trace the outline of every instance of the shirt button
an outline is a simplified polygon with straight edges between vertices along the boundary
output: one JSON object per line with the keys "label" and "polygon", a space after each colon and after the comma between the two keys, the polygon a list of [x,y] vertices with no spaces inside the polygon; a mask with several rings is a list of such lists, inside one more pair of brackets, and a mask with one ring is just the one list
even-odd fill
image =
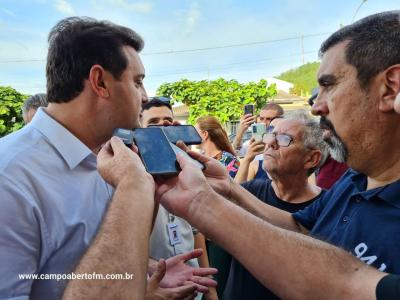
{"label": "shirt button", "polygon": [[349,216],[344,216],[342,220],[344,221],[342,222],[346,222],[349,221],[350,217],[349,219]]}

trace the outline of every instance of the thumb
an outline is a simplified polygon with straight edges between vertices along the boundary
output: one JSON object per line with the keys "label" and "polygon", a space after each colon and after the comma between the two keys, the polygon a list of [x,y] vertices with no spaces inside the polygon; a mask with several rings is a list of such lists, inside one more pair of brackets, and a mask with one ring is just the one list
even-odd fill
{"label": "thumb", "polygon": [[177,161],[179,164],[182,170],[186,167],[190,166],[194,166],[194,164],[192,163],[190,158],[182,153],[177,153],[176,155]]}
{"label": "thumb", "polygon": [[120,152],[124,150],[126,147],[125,145],[120,138],[113,136],[110,141],[111,147],[114,154],[115,155]]}
{"label": "thumb", "polygon": [[166,272],[166,263],[164,259],[160,259],[158,262],[156,271],[153,274],[150,278],[148,284],[154,287],[160,286],[159,285],[160,283],[164,277]]}

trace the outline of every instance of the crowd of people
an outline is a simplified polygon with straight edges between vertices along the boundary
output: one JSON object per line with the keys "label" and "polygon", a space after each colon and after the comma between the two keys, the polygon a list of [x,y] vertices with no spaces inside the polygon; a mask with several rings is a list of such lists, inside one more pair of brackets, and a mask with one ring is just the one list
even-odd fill
{"label": "crowd of people", "polygon": [[[160,126],[179,126],[168,98],[156,96],[149,101],[143,84],[145,69],[139,56],[145,42],[134,30],[105,21],[76,17],[61,20],[50,32],[46,71],[47,92],[29,97],[21,110],[26,126],[0,140],[0,220],[2,229],[0,233],[0,298],[5,299],[279,299],[400,299],[400,266],[397,262],[400,207],[400,155],[397,149],[400,129],[400,11],[391,11],[369,16],[332,34],[320,47],[321,65],[317,75],[319,89],[310,100],[312,116],[307,111],[285,112],[277,103],[266,103],[256,115],[246,114],[242,116],[235,140],[231,145],[223,125],[214,116],[201,116],[194,125],[202,141],[196,150],[178,142],[187,154],[204,165],[203,169],[186,156],[178,153],[176,158],[181,170],[178,176],[163,178],[151,176],[145,169],[137,146],[128,147],[118,138],[112,136],[115,129]],[[265,131],[260,139],[254,137],[243,143],[243,135],[254,124],[263,124]],[[65,277],[47,280],[41,275],[102,275],[91,279]],[[105,275],[124,275],[116,280]]]}

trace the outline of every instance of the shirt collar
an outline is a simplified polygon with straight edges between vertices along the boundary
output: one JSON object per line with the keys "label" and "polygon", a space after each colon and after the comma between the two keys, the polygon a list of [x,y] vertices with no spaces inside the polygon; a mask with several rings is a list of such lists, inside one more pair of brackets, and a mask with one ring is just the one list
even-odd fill
{"label": "shirt collar", "polygon": [[400,208],[400,199],[399,195],[400,189],[400,179],[390,184],[381,187],[366,191],[367,181],[367,176],[361,173],[355,172],[357,171],[352,170],[353,175],[351,177],[352,182],[358,191],[365,199],[369,200],[376,196],[385,201],[399,208]]}
{"label": "shirt collar", "polygon": [[70,169],[74,169],[78,165],[87,157],[93,152],[76,137],[64,127],[59,123],[47,114],[43,108],[39,108],[36,113],[33,119],[29,125],[33,127],[42,133],[56,149],[67,163]]}

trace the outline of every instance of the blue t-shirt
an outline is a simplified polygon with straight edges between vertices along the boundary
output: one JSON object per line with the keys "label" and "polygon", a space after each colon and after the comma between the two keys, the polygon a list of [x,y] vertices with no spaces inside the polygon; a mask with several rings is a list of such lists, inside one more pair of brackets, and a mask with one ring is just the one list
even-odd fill
{"label": "blue t-shirt", "polygon": [[309,230],[311,235],[320,239],[349,251],[362,261],[382,271],[391,273],[400,274],[400,262],[398,258],[400,251],[400,180],[382,187],[366,191],[367,183],[367,176],[350,169],[343,176],[322,198],[303,210],[293,214],[294,218]]}

